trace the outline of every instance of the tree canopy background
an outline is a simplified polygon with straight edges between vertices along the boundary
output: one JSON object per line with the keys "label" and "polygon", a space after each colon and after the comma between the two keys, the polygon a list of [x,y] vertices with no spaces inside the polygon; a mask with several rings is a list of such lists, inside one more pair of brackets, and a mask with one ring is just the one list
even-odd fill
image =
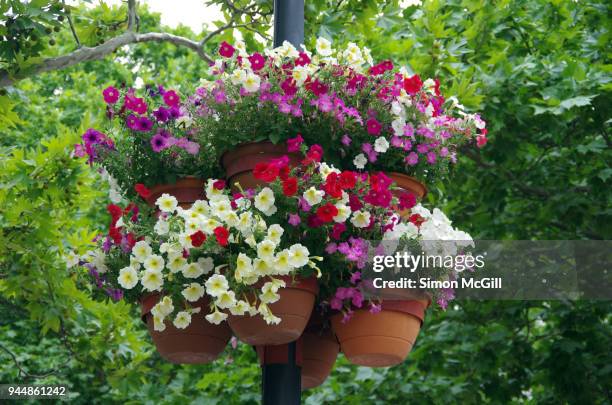
{"label": "tree canopy background", "polygon": [[[210,365],[178,366],[164,362],[154,350],[134,308],[121,304],[95,303],[63,260],[68,246],[82,251],[105,222],[106,184],[80,160],[71,159],[70,152],[84,130],[105,117],[101,91],[106,85],[133,84],[139,76],[145,83],[183,89],[192,87],[206,74],[208,63],[201,58],[214,55],[221,40],[231,41],[238,30],[251,51],[264,47],[258,36],[269,31],[272,5],[270,0],[209,1],[223,6],[225,21],[218,21],[219,33],[196,35],[187,27],[172,29],[160,26],[160,16],[139,5],[137,19],[128,17],[127,7],[106,6],[63,8],[61,2],[46,0],[19,1],[0,0],[0,160],[0,383],[68,383],[76,403],[257,403],[260,395],[260,375],[254,352],[248,346],[228,347],[226,355]],[[456,95],[467,108],[482,111],[490,129],[488,146],[462,157],[449,184],[430,184],[429,202],[441,206],[456,224],[479,239],[609,239],[612,232],[611,101],[610,34],[612,7],[609,1],[525,0],[425,0],[422,6],[401,7],[398,1],[306,0],[306,45],[312,47],[317,36],[329,37],[337,45],[351,41],[370,47],[376,60],[391,59],[426,77],[440,77],[445,95]],[[572,301],[474,302],[460,301],[444,312],[430,312],[413,352],[402,366],[382,370],[351,366],[341,358],[324,386],[304,393],[305,403],[595,403],[612,403],[612,331],[609,302]],[[202,49],[174,41],[153,41],[120,47],[103,59],[82,62],[68,68],[38,74],[38,67],[48,58],[74,51],[79,43],[93,48],[125,32],[128,27],[141,33],[164,32],[204,43]]]}

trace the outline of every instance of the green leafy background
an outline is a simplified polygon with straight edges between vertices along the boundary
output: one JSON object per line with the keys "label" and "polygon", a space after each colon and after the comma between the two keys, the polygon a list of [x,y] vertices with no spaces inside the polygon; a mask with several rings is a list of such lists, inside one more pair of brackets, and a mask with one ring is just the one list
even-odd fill
{"label": "green leafy background", "polygon": [[[476,0],[425,1],[423,6],[403,8],[396,1],[306,0],[306,39],[311,47],[318,34],[333,39],[336,47],[349,40],[371,48],[376,60],[390,58],[425,77],[440,77],[444,94],[457,96],[469,109],[482,111],[490,129],[490,143],[480,151],[465,151],[448,184],[430,184],[429,202],[441,207],[461,227],[480,239],[610,239],[612,229],[610,128],[611,82],[610,47],[611,5],[608,1]],[[110,84],[133,83],[136,78],[176,88],[190,88],[208,69],[193,51],[168,44],[147,43],[124,48],[106,58],[24,80],[0,92],[0,383],[68,383],[74,403],[170,404],[183,403],[258,403],[261,378],[255,355],[249,346],[229,347],[223,357],[210,365],[179,366],[166,363],[156,353],[133,307],[96,302],[61,258],[69,246],[83,252],[97,231],[108,221],[104,213],[107,186],[81,161],[69,157],[82,132],[104,116],[101,89]],[[414,349],[404,364],[387,370],[351,366],[341,357],[326,384],[303,395],[306,404],[335,403],[359,404],[370,403],[532,403],[603,404],[612,402],[612,331],[609,301],[462,302],[443,312],[430,313]],[[0,69],[21,75],[43,58],[72,51],[76,46],[64,18],[65,10],[41,11],[50,1],[23,2],[0,0],[0,16],[12,7],[21,17],[14,39],[0,44]],[[92,46],[125,30],[125,7],[69,8],[82,44]],[[160,27],[160,16],[140,7],[140,31],[166,30],[196,39],[190,29]],[[262,47],[250,30],[241,33],[252,49]],[[211,54],[220,40],[232,40],[229,30],[206,45]],[[238,1],[237,6],[259,3],[271,8],[271,1]],[[6,18],[0,17],[0,35],[7,35]]]}

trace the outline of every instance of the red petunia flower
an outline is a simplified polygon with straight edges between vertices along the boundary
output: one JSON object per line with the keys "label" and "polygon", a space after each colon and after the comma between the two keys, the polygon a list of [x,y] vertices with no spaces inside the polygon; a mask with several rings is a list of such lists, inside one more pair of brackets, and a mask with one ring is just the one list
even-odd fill
{"label": "red petunia flower", "polygon": [[420,227],[423,222],[425,222],[425,219],[421,216],[418,214],[414,214],[409,217],[409,221],[415,225],[415,226]]}
{"label": "red petunia flower", "polygon": [[291,177],[282,182],[283,192],[283,194],[288,197],[295,195],[297,193],[298,185],[297,180],[295,177]]}
{"label": "red petunia flower", "polygon": [[224,247],[228,245],[229,231],[225,228],[222,226],[220,226],[214,229],[214,233],[218,242],[220,246]]}
{"label": "red petunia flower", "polygon": [[226,58],[231,58],[235,52],[235,48],[231,45],[225,41],[224,41],[220,44],[219,53],[220,55]]}
{"label": "red petunia flower", "polygon": [[318,208],[316,212],[317,218],[324,223],[332,222],[334,217],[338,214],[338,209],[334,205],[330,203],[326,203]]}
{"label": "red petunia flower", "polygon": [[338,181],[338,174],[334,172],[329,173],[324,184],[323,184],[322,188],[327,194],[333,198],[342,198],[342,189],[340,184]]}
{"label": "red petunia flower", "polygon": [[200,230],[198,230],[198,231],[190,235],[191,244],[195,247],[199,247],[204,243],[206,239],[206,235]]}
{"label": "red petunia flower", "polygon": [[416,94],[421,90],[423,83],[418,74],[417,76],[416,74],[411,77],[405,78],[404,81],[404,88],[407,93],[411,95],[415,95]]}
{"label": "red petunia flower", "polygon": [[123,210],[118,205],[112,204],[107,205],[107,209],[110,214],[112,218],[112,227],[114,227],[114,224],[120,219],[123,214]]}
{"label": "red petunia flower", "polygon": [[113,241],[116,245],[120,245],[122,240],[122,235],[120,231],[120,228],[116,228],[113,224],[109,229],[109,236]]}
{"label": "red petunia flower", "polygon": [[323,150],[321,146],[317,144],[311,146],[306,155],[306,157],[302,162],[303,165],[308,165],[315,162],[320,162],[322,158],[323,154]]}
{"label": "red petunia flower", "polygon": [[298,133],[296,137],[288,139],[287,142],[287,151],[290,152],[299,152],[300,148],[300,147],[304,141],[303,137]]}
{"label": "red petunia flower", "polygon": [[141,198],[146,199],[150,197],[151,193],[151,192],[145,185],[141,183],[137,183],[134,187],[135,190]]}
{"label": "red petunia flower", "polygon": [[343,171],[340,175],[338,181],[339,184],[342,189],[345,190],[354,188],[356,184],[356,176],[354,172],[350,171]]}
{"label": "red petunia flower", "polygon": [[278,177],[279,173],[279,168],[275,165],[270,164],[262,162],[263,163],[259,163],[254,167],[253,174],[256,179],[262,180],[266,182],[272,182]]}

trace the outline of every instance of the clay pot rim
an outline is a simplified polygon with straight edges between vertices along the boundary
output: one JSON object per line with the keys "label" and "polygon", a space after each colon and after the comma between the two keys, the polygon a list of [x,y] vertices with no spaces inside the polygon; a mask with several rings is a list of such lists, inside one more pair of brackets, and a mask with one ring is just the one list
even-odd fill
{"label": "clay pot rim", "polygon": [[415,184],[423,190],[422,194],[423,194],[421,198],[424,198],[428,194],[428,190],[426,186],[420,181],[416,178],[412,176],[403,173],[391,171],[389,172],[385,172],[386,175],[391,178],[400,187],[406,189],[401,184],[401,180],[408,181]]}
{"label": "clay pot rim", "polygon": [[170,183],[158,184],[150,188],[150,196],[144,200],[150,205],[154,205],[156,199],[164,193],[169,191],[178,187],[191,188],[201,188],[203,194],[202,199],[205,199],[204,192],[204,188],[206,183],[205,179],[194,176],[185,176],[187,177],[178,178],[175,183]]}
{"label": "clay pot rim", "polygon": [[278,152],[283,153],[289,155],[296,152],[287,152],[285,143],[279,143],[275,144],[268,140],[264,140],[260,141],[252,141],[241,143],[223,152],[220,157],[219,160],[220,165],[226,170],[228,161],[227,163],[228,158],[240,152],[255,146],[259,146],[260,150],[254,151],[253,150],[253,154],[263,153],[268,152]]}

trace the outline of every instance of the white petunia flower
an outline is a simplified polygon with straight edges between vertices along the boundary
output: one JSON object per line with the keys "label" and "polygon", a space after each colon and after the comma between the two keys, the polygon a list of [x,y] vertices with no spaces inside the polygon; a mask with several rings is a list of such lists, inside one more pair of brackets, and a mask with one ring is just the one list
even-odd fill
{"label": "white petunia flower", "polygon": [[389,143],[385,137],[380,137],[378,138],[377,138],[374,144],[374,148],[376,152],[380,153],[384,153],[388,150],[389,146]]}
{"label": "white petunia flower", "polygon": [[276,248],[276,243],[268,239],[263,240],[265,241],[260,242],[257,246],[257,253],[259,258],[266,260],[272,259],[274,257],[274,253]]}
{"label": "white petunia flower", "polygon": [[248,312],[249,308],[249,304],[246,302],[242,300],[237,300],[239,301],[236,301],[235,305],[229,309],[232,315],[239,316],[241,316]]}
{"label": "white petunia flower", "polygon": [[178,203],[175,197],[170,195],[166,193],[163,194],[157,199],[156,204],[161,211],[164,212],[171,213],[175,211],[178,204]]}
{"label": "white petunia flower", "polygon": [[257,258],[253,260],[253,272],[259,276],[262,276],[267,275],[271,273],[273,269],[269,261],[258,258]]}
{"label": "white petunia flower", "polygon": [[80,259],[78,255],[74,252],[71,251],[69,254],[64,257],[64,260],[66,264],[67,268],[71,268],[77,265],[78,265]]}
{"label": "white petunia flower", "polygon": [[331,42],[323,37],[319,37],[316,42],[316,50],[319,55],[326,57],[331,55],[333,51],[331,47]]}
{"label": "white petunia flower", "polygon": [[284,249],[275,256],[274,263],[274,273],[280,275],[286,275],[290,273],[293,269],[290,260],[290,254],[288,250]]}
{"label": "white petunia flower", "polygon": [[268,228],[267,237],[270,240],[276,244],[280,244],[281,238],[284,232],[284,230],[281,226],[277,224],[273,224]]}
{"label": "white petunia flower", "polygon": [[338,223],[344,223],[349,218],[351,214],[351,210],[349,206],[342,204],[339,203],[335,205],[335,206],[338,211],[337,215],[333,217],[333,220]]}
{"label": "white petunia flower", "polygon": [[184,329],[188,327],[191,322],[191,315],[189,312],[183,311],[179,311],[181,312],[178,312],[173,322],[174,326],[179,329]]}
{"label": "white petunia flower", "polygon": [[168,260],[167,267],[170,271],[172,273],[176,273],[182,270],[182,268],[186,265],[187,261],[186,260],[183,256],[182,253],[178,252],[180,253],[176,253],[169,255],[168,256]]}
{"label": "white petunia flower", "polygon": [[255,196],[254,203],[255,207],[260,211],[265,212],[269,210],[274,206],[275,200],[274,193],[269,187],[265,187]]}
{"label": "white petunia flower", "polygon": [[138,276],[136,271],[134,268],[127,266],[129,267],[122,268],[119,273],[118,279],[118,283],[120,284],[122,288],[127,289],[131,289],[135,287],[138,282]]}
{"label": "white petunia flower", "polygon": [[364,154],[360,153],[354,158],[353,163],[357,169],[364,169],[364,168],[368,161]]}
{"label": "white petunia flower", "polygon": [[164,235],[168,233],[169,231],[169,222],[160,218],[156,223],[154,227],[154,231],[159,235]]}
{"label": "white petunia flower", "polygon": [[371,216],[369,212],[365,211],[356,211],[355,213],[354,211],[352,218],[351,217],[351,222],[355,227],[362,228],[369,226],[370,222],[370,218]]}
{"label": "white petunia flower", "polygon": [[202,298],[205,294],[205,290],[203,286],[197,283],[191,283],[181,292],[187,301],[195,302]]}
{"label": "white petunia flower", "polygon": [[200,277],[204,272],[200,265],[197,263],[192,262],[186,265],[181,269],[182,273],[185,278],[190,278],[192,279]]}
{"label": "white petunia flower", "polygon": [[215,310],[215,312],[205,316],[205,319],[209,322],[213,324],[218,325],[222,322],[226,320],[228,315],[217,310]]}
{"label": "white petunia flower", "polygon": [[151,255],[143,263],[146,270],[148,270],[160,272],[163,270],[165,264],[164,260],[161,256],[157,255]]}
{"label": "white petunia flower", "polygon": [[214,262],[212,258],[210,257],[202,257],[197,260],[198,265],[201,269],[203,273],[203,274],[207,274],[211,272],[214,268]]}
{"label": "white petunia flower", "polygon": [[215,301],[215,304],[220,308],[224,309],[228,309],[234,306],[236,302],[235,297],[235,293],[232,291],[224,291],[218,295]]}
{"label": "white petunia flower", "polygon": [[243,86],[246,91],[250,93],[252,93],[258,91],[260,87],[260,81],[261,81],[259,76],[253,73],[249,73],[246,77],[243,82]]}
{"label": "white petunia flower", "polygon": [[312,187],[311,187],[303,193],[303,197],[307,202],[309,205],[313,206],[320,203],[325,193],[325,192],[321,190],[317,190],[316,188]]}
{"label": "white petunia flower", "polygon": [[305,266],[308,262],[310,253],[306,247],[300,244],[295,244],[290,247],[289,252],[289,262],[292,267],[299,268]]}
{"label": "white petunia flower", "polygon": [[146,291],[159,291],[163,285],[163,275],[161,271],[145,270],[142,276],[141,283]]}
{"label": "white petunia flower", "polygon": [[219,274],[215,274],[208,279],[205,284],[206,286],[206,290],[208,294],[214,297],[218,296],[229,288],[228,282],[225,276]]}
{"label": "white petunia flower", "polygon": [[172,300],[169,296],[165,296],[162,300],[157,303],[151,310],[151,313],[155,316],[162,318],[164,318],[173,312],[174,308]]}
{"label": "white petunia flower", "polygon": [[208,213],[209,207],[208,203],[206,201],[200,200],[196,200],[198,201],[195,201],[190,210],[200,215],[204,215]]}
{"label": "white petunia flower", "polygon": [[154,330],[158,332],[162,332],[165,331],[166,327],[166,325],[163,317],[155,316],[153,316],[154,328]]}
{"label": "white petunia flower", "polygon": [[153,251],[147,242],[143,240],[137,242],[136,243],[132,249],[132,254],[136,259],[137,260],[142,263],[143,262],[150,256]]}

